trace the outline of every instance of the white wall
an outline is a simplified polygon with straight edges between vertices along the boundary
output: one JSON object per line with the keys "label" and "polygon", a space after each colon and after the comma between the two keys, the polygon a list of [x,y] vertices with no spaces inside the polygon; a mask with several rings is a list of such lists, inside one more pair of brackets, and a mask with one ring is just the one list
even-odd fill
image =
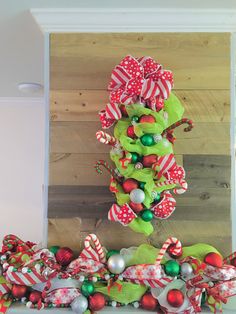
{"label": "white wall", "polygon": [[42,240],[43,228],[43,210],[44,206],[43,201],[44,166],[45,150],[45,120],[44,116],[45,112],[42,100],[32,100],[29,98],[20,100],[9,100],[0,99],[0,145],[1,149],[0,158],[0,217],[1,221],[0,226],[0,240],[5,234],[12,233],[22,237],[26,240],[36,241],[37,242]]}

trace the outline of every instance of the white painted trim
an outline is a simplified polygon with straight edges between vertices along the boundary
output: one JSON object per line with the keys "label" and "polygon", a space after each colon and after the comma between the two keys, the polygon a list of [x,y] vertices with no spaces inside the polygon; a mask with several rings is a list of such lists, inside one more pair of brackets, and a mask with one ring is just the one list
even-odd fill
{"label": "white painted trim", "polygon": [[6,105],[7,104],[11,105],[12,104],[16,105],[15,104],[19,103],[19,105],[22,104],[31,104],[43,105],[44,103],[44,98],[42,97],[0,97],[0,105],[2,104]]}
{"label": "white painted trim", "polygon": [[43,32],[142,32],[228,32],[232,32],[236,31],[236,10],[222,9],[177,9],[164,8],[160,9],[156,8],[118,8],[114,9],[104,8],[76,8],[72,9],[64,8],[57,9],[51,8],[49,9],[31,9],[31,12],[36,21],[41,28]]}

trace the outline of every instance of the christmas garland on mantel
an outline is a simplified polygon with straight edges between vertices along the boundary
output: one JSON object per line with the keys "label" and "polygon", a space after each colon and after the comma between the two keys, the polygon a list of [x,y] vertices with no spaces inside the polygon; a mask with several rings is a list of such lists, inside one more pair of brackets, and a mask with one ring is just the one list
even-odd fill
{"label": "christmas garland on mantel", "polygon": [[150,245],[146,244],[126,249],[106,251],[95,234],[90,234],[85,238],[83,251],[76,258],[71,248],[54,246],[47,249],[39,249],[34,243],[24,242],[14,235],[9,235],[4,238],[0,257],[2,274],[0,278],[0,313],[6,313],[12,302],[22,302],[29,308],[34,309],[71,307],[75,314],[94,313],[103,309],[105,305],[116,307],[130,305],[158,313],[175,314],[173,313],[188,314],[201,312],[201,305],[208,306],[215,314],[217,310],[221,311],[221,304],[227,302],[228,298],[236,294],[236,253],[224,259],[214,247],[202,243],[187,247],[182,247],[180,241],[175,238],[168,238],[160,250]]}
{"label": "christmas garland on mantel", "polygon": [[112,175],[110,191],[115,194],[117,201],[110,209],[108,215],[108,220],[120,222],[123,226],[128,226],[133,230],[149,236],[153,231],[151,222],[152,218],[167,219],[175,209],[176,201],[169,190],[173,190],[174,194],[181,194],[187,191],[187,185],[184,168],[176,163],[173,151],[173,146],[175,139],[173,132],[175,128],[183,124],[189,124],[183,131],[188,132],[194,127],[192,121],[182,117],[184,110],[179,100],[171,91],[173,84],[173,73],[163,69],[161,65],[149,57],[135,58],[131,56],[127,56],[112,70],[111,81],[108,88],[110,92],[109,102],[104,110],[99,112],[102,128],[107,129],[114,125],[114,136],[102,131],[96,132],[97,141],[111,146],[110,158],[115,164],[115,170],[104,160],[98,161],[95,166],[98,173],[102,173],[101,165],[105,167]]}

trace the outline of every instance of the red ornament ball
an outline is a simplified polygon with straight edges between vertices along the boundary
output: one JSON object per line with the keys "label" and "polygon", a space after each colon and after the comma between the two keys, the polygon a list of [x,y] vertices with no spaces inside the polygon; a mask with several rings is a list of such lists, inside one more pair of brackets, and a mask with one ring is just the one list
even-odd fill
{"label": "red ornament ball", "polygon": [[69,265],[69,264],[73,259],[74,254],[72,250],[70,248],[66,247],[63,247],[59,249],[56,254],[56,259],[57,261],[60,265],[65,266]]}
{"label": "red ornament ball", "polygon": [[129,126],[127,129],[127,136],[133,139],[137,138],[137,137],[134,131],[134,126],[132,125],[133,126]]}
{"label": "red ornament ball", "polygon": [[26,294],[27,290],[27,287],[23,285],[18,285],[14,284],[12,287],[12,291],[11,292],[14,298],[19,299],[23,298]]}
{"label": "red ornament ball", "polygon": [[234,265],[232,266],[236,267],[236,257],[232,259],[230,263],[232,264],[230,265]]}
{"label": "red ornament ball", "polygon": [[156,119],[151,115],[142,115],[139,120],[139,123],[155,123],[156,121]]}
{"label": "red ornament ball", "polygon": [[130,193],[133,189],[137,189],[139,186],[138,181],[134,179],[130,178],[130,179],[125,180],[122,185],[122,187],[125,193]]}
{"label": "red ornament ball", "polygon": [[133,203],[132,200],[129,204],[129,205],[133,211],[134,210],[137,214],[138,213],[144,209],[144,205],[143,207],[142,203]]}
{"label": "red ornament ball", "polygon": [[181,290],[176,289],[172,289],[168,291],[167,296],[167,300],[170,306],[171,305],[173,307],[177,308],[182,306],[182,305],[184,301],[184,295]]}
{"label": "red ornament ball", "polygon": [[41,292],[37,291],[32,291],[29,296],[29,301],[30,301],[34,304],[38,303],[41,299],[42,297]]}
{"label": "red ornament ball", "polygon": [[157,308],[158,302],[152,295],[151,293],[148,293],[144,294],[140,301],[141,307],[146,310],[154,311]]}
{"label": "red ornament ball", "polygon": [[223,259],[218,253],[212,252],[210,254],[209,252],[206,256],[205,255],[204,262],[212,266],[219,267],[219,268],[223,266]]}
{"label": "red ornament ball", "polygon": [[182,248],[176,256],[176,253],[174,253],[176,247],[175,244],[171,244],[167,250],[167,253],[173,258],[177,258],[181,256],[182,256],[183,250],[182,252]]}
{"label": "red ornament ball", "polygon": [[104,295],[101,293],[94,293],[93,295],[89,296],[89,309],[92,311],[99,311],[103,309],[105,305],[106,301]]}
{"label": "red ornament ball", "polygon": [[123,117],[128,117],[128,112],[127,114],[126,106],[124,105],[120,105],[120,110],[122,114]]}
{"label": "red ornament ball", "polygon": [[144,167],[151,167],[156,161],[157,163],[157,155],[153,154],[149,155],[143,156],[142,163]]}

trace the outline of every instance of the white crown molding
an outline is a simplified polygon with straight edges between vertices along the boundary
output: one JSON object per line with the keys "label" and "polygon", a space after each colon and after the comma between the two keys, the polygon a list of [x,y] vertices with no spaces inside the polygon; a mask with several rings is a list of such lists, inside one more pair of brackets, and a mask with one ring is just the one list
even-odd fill
{"label": "white crown molding", "polygon": [[25,104],[25,105],[29,104],[33,104],[37,105],[37,104],[41,105],[45,103],[44,97],[0,97],[0,105],[10,105],[21,104],[19,105]]}
{"label": "white crown molding", "polygon": [[49,33],[56,32],[134,32],[179,32],[232,32],[236,31],[236,10],[222,9],[173,9],[141,8],[128,9],[122,8],[113,9],[103,8],[95,8],[87,9],[81,8],[69,9],[65,8],[55,9],[31,9],[31,13],[42,30]]}

